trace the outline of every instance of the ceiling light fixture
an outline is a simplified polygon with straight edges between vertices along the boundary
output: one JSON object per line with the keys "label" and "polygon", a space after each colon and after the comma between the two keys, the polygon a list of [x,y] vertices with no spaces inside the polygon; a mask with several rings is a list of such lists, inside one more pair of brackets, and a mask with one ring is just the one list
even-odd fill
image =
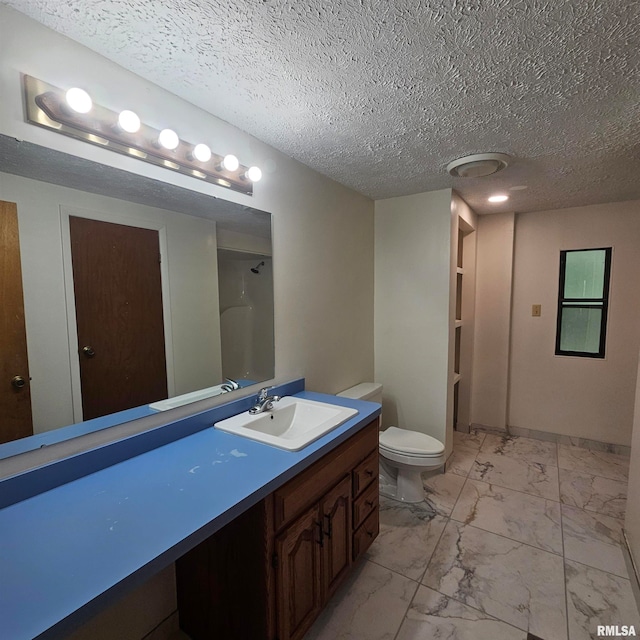
{"label": "ceiling light fixture", "polygon": [[229,171],[236,171],[239,167],[239,161],[237,157],[231,154],[227,154],[224,158],[221,164],[221,168],[223,168]]}
{"label": "ceiling light fixture", "polygon": [[502,153],[480,153],[459,158],[451,162],[447,166],[447,170],[453,177],[468,178],[476,178],[488,176],[498,172],[507,167],[510,159],[509,155]]}
{"label": "ceiling light fixture", "polygon": [[161,131],[143,122],[137,114],[129,110],[117,112],[93,103],[88,93],[82,89],[76,88],[66,91],[25,74],[23,80],[26,121],[49,130],[113,151],[202,180],[249,195],[253,195],[253,184],[263,176],[258,167],[242,166],[236,156],[229,154],[224,156],[216,154],[205,144],[194,145],[179,138],[176,132],[168,128]]}
{"label": "ceiling light fixture", "polygon": [[211,158],[212,154],[210,148],[206,144],[200,143],[195,146],[192,153],[193,157],[197,160],[201,162],[208,162]]}
{"label": "ceiling light fixture", "polygon": [[261,180],[262,176],[262,172],[260,168],[256,166],[252,166],[246,171],[244,175],[249,181],[253,182],[257,182]]}
{"label": "ceiling light fixture", "polygon": [[91,111],[93,105],[92,100],[88,93],[82,89],[75,87],[68,90],[65,95],[66,104],[74,111],[81,114],[85,114]]}
{"label": "ceiling light fixture", "polygon": [[137,115],[137,114],[130,110],[124,110],[120,112],[118,119],[118,126],[124,131],[128,133],[136,133],[140,130],[141,124],[140,118]]}
{"label": "ceiling light fixture", "polygon": [[180,145],[180,140],[176,132],[170,129],[163,129],[159,134],[157,139],[157,143],[162,147],[168,150],[174,150]]}
{"label": "ceiling light fixture", "polygon": [[490,196],[488,199],[489,202],[494,203],[501,203],[507,201],[509,198],[509,196],[502,194],[495,194],[497,195]]}

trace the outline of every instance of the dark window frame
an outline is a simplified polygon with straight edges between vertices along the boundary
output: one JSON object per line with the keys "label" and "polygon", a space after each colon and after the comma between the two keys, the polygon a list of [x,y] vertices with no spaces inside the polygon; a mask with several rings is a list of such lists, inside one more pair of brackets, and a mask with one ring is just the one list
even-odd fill
{"label": "dark window frame", "polygon": [[[571,356],[604,359],[606,344],[606,334],[608,315],[610,281],[612,254],[612,247],[595,248],[568,250],[560,250],[560,269],[558,298],[555,355],[562,356]],[[605,263],[603,289],[603,298],[564,298],[566,270],[566,257],[568,253],[586,252],[589,251],[605,251]],[[600,338],[598,352],[570,351],[561,349],[562,312],[566,308],[577,308],[602,309],[602,314],[600,328]]]}

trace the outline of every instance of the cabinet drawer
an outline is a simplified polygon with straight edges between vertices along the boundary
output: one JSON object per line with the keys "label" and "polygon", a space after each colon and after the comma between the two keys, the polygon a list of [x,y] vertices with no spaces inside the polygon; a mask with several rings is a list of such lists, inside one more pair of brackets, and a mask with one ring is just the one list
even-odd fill
{"label": "cabinet drawer", "polygon": [[379,487],[377,482],[373,482],[353,503],[353,526],[354,530],[358,528],[373,509],[377,508],[379,503]]}
{"label": "cabinet drawer", "polygon": [[364,522],[353,535],[353,559],[356,560],[367,550],[379,533],[379,509],[375,508],[369,515]]}
{"label": "cabinet drawer", "polygon": [[374,480],[378,478],[379,473],[378,450],[377,448],[369,454],[353,471],[353,496],[356,497]]}
{"label": "cabinet drawer", "polygon": [[281,487],[274,492],[274,529],[278,531],[320,498],[346,474],[350,473],[367,452],[375,447],[377,454],[378,434],[378,418],[368,425],[331,452],[302,472],[298,476]]}

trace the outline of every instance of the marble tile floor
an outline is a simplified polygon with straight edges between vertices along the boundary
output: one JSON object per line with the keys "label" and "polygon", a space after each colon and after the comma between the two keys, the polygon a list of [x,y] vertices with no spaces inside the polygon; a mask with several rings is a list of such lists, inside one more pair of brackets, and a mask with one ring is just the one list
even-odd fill
{"label": "marble tile floor", "polygon": [[412,506],[381,498],[380,535],[345,585],[340,589],[308,633],[304,640],[538,640],[579,640],[597,638],[597,625],[634,625],[640,634],[640,617],[633,597],[620,545],[625,506],[628,457],[527,438],[473,432],[469,434],[455,433],[454,451],[445,474],[424,476],[425,502]]}

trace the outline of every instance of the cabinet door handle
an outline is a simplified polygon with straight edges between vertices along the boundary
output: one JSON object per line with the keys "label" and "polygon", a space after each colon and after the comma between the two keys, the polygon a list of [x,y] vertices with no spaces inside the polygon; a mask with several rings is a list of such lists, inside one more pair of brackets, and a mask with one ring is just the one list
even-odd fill
{"label": "cabinet door handle", "polygon": [[374,506],[374,502],[370,500],[366,501],[365,500],[365,505],[370,508]]}
{"label": "cabinet door handle", "polygon": [[374,471],[370,469],[367,469],[365,472],[368,477],[372,477],[374,475]]}
{"label": "cabinet door handle", "polygon": [[318,528],[319,536],[318,542],[321,547],[325,546],[324,545],[324,532],[323,527],[321,522],[317,521],[315,523]]}
{"label": "cabinet door handle", "polygon": [[327,529],[325,533],[328,538],[331,539],[332,535],[332,516],[329,514],[324,514],[324,517],[327,521]]}

